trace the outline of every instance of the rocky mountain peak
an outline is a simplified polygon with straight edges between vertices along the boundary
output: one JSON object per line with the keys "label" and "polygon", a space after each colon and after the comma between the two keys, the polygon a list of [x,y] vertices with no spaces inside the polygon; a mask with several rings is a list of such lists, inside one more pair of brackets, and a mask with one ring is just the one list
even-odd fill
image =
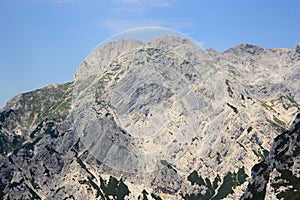
{"label": "rocky mountain peak", "polygon": [[166,35],[164,36],[157,37],[147,42],[146,46],[153,46],[157,48],[167,48],[171,49],[172,48],[176,48],[177,46],[184,45],[194,45],[192,41],[191,41],[186,38],[177,36]]}
{"label": "rocky mountain peak", "polygon": [[103,73],[106,69],[107,64],[111,62],[111,60],[119,56],[120,55],[138,48],[144,45],[141,41],[135,40],[129,40],[119,39],[121,40],[113,41],[109,42],[102,45],[90,54],[86,60],[82,62],[76,71],[74,78],[75,80],[80,79],[84,79],[87,77],[92,76],[99,73]]}
{"label": "rocky mountain peak", "polygon": [[291,58],[296,61],[299,61],[300,59],[300,44],[295,45],[291,50],[290,53]]}
{"label": "rocky mountain peak", "polygon": [[242,44],[238,45],[225,51],[225,53],[227,53],[231,52],[237,55],[242,55],[247,54],[254,55],[258,55],[264,52],[265,51],[264,48],[254,45],[250,44],[249,44]]}

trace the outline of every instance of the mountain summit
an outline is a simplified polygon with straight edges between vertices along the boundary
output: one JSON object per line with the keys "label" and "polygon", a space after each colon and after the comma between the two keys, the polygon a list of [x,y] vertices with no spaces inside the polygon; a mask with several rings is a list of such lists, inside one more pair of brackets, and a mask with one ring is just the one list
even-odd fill
{"label": "mountain summit", "polygon": [[[161,36],[145,43],[135,40],[120,40],[107,43],[94,51],[78,68],[72,82],[59,85],[51,85],[35,91],[16,96],[1,110],[0,121],[0,158],[1,162],[0,197],[6,199],[185,199],[235,199],[239,198],[250,199],[258,196],[262,198],[271,196],[275,198],[288,197],[279,190],[274,173],[275,169],[281,170],[282,177],[297,181],[299,176],[298,165],[292,165],[290,160],[299,160],[297,150],[281,154],[289,157],[277,156],[286,149],[298,149],[297,136],[298,118],[292,123],[300,108],[300,79],[299,44],[291,49],[266,49],[248,44],[239,45],[224,52],[208,51],[203,50],[186,38],[170,36]],[[281,145],[278,138],[284,142],[288,137],[290,148]],[[260,166],[264,170],[263,175],[259,174]],[[294,191],[297,195],[298,188],[296,183]],[[287,166],[293,166],[293,171],[285,166],[285,161]],[[294,128],[289,130],[290,124]]]}

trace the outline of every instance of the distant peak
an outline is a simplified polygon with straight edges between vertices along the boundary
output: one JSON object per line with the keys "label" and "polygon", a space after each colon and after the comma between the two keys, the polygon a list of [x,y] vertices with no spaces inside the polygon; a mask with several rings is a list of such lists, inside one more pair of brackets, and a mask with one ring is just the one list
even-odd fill
{"label": "distant peak", "polygon": [[291,48],[290,55],[293,60],[300,60],[300,44],[296,44],[292,49]]}
{"label": "distant peak", "polygon": [[133,40],[119,39],[121,40],[117,40],[111,41],[107,43],[105,43],[102,47],[101,45],[99,49],[103,49],[104,50],[108,49],[121,48],[119,49],[128,48],[142,46],[143,44],[144,43],[138,40]]}
{"label": "distant peak", "polygon": [[173,42],[186,43],[190,40],[186,38],[181,36],[165,35],[162,36],[160,36],[156,37],[149,41],[149,43],[153,43],[152,42],[154,43],[164,41],[169,42]]}
{"label": "distant peak", "polygon": [[208,48],[207,50],[206,48],[206,52],[211,53],[217,53],[217,51],[213,48]]}
{"label": "distant peak", "polygon": [[240,55],[238,54],[249,53],[247,54],[257,55],[263,52],[264,52],[264,48],[254,45],[250,44],[242,44],[238,45],[225,51],[225,53],[227,53],[231,52]]}
{"label": "distant peak", "polygon": [[161,36],[154,38],[151,40],[147,42],[147,46],[165,47],[172,48],[177,47],[175,46],[186,45],[195,45],[191,40],[182,36],[164,35],[165,36]]}
{"label": "distant peak", "polygon": [[299,53],[300,53],[300,43],[298,44],[297,44],[292,48],[295,49],[296,52]]}

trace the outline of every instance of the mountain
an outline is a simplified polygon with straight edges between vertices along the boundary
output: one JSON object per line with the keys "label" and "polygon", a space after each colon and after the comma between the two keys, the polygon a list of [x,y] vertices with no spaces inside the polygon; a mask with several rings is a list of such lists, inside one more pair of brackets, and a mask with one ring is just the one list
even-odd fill
{"label": "mountain", "polygon": [[50,85],[44,88],[14,97],[0,112],[0,196],[4,199],[196,199],[254,199],[258,197],[264,199],[289,198],[298,194],[299,183],[298,127],[300,104],[300,44],[291,49],[266,49],[250,44],[242,44],[222,52],[200,49],[187,39],[173,36],[161,36],[145,43],[134,40],[122,40],[110,42],[95,50],[78,68],[72,82],[58,85]]}

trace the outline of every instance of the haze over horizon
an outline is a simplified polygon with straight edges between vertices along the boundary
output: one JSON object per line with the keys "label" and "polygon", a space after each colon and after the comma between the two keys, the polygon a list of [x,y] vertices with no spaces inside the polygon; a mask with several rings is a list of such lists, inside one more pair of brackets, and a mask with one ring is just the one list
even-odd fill
{"label": "haze over horizon", "polygon": [[164,0],[112,0],[108,1],[82,0],[29,0],[25,1],[17,0],[5,0],[0,2],[0,23],[1,27],[0,38],[0,69],[1,79],[0,108],[2,108],[9,99],[20,93],[43,87],[48,84],[61,83],[71,81],[76,69],[79,65],[97,45],[112,35],[129,29],[141,27],[164,27],[176,30],[192,38],[202,44],[205,49],[210,48],[222,51],[242,43],[249,43],[266,48],[291,48],[300,42],[300,28],[298,20],[300,16],[299,10],[300,2],[295,0],[290,0],[282,2],[269,0],[265,1],[240,1],[234,0],[226,1],[208,1],[204,0],[198,1]]}

